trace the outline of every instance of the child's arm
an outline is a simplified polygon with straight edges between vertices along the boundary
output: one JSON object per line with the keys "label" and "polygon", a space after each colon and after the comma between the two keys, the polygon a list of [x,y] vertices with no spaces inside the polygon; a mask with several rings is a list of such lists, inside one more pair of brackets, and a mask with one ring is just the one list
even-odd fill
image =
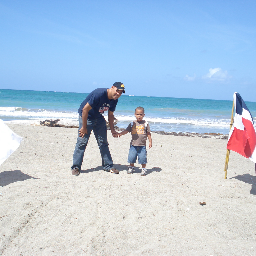
{"label": "child's arm", "polygon": [[120,133],[118,133],[118,135],[119,137],[128,133],[128,132],[129,131],[125,130]]}
{"label": "child's arm", "polygon": [[126,134],[131,131],[131,123],[130,123],[125,130],[124,130],[120,133],[118,133],[118,135],[119,137]]}
{"label": "child's arm", "polygon": [[152,139],[150,131],[149,133],[148,131],[147,135],[149,142],[149,148],[153,147],[152,146]]}

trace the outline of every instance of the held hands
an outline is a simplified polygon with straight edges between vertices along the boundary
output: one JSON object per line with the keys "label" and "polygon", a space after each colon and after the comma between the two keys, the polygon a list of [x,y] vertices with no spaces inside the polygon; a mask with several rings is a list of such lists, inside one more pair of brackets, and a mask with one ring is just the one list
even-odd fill
{"label": "held hands", "polygon": [[114,130],[115,131],[110,131],[112,132],[112,136],[116,138],[119,137],[119,133]]}
{"label": "held hands", "polygon": [[118,138],[123,135],[122,133],[115,131],[116,132],[112,132],[112,136]]}

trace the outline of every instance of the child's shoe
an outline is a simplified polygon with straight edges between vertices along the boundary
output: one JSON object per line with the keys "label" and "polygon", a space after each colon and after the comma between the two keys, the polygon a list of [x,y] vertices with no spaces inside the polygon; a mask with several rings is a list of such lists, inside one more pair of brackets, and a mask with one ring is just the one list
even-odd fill
{"label": "child's shoe", "polygon": [[127,174],[132,174],[134,171],[134,167],[133,166],[129,166],[127,172]]}
{"label": "child's shoe", "polygon": [[142,176],[146,176],[147,175],[147,171],[146,168],[142,168],[141,175]]}

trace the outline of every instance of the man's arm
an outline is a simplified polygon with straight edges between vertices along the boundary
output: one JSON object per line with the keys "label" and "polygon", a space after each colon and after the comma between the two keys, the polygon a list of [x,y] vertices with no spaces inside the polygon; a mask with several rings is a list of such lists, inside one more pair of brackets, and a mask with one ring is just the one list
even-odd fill
{"label": "man's arm", "polygon": [[111,132],[113,137],[118,137],[118,135],[116,131],[115,132],[114,123],[114,112],[113,112],[109,110],[108,111],[108,119]]}
{"label": "man's arm", "polygon": [[88,104],[90,103],[86,103],[86,104],[83,109],[82,112],[82,119],[83,125],[81,129],[79,131],[79,135],[80,137],[84,137],[85,134],[87,134],[87,124],[88,112],[93,108]]}

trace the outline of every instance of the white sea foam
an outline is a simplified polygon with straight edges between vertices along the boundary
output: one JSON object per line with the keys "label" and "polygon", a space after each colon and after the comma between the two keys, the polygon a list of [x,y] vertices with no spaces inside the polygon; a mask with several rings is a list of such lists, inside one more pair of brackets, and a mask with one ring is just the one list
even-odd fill
{"label": "white sea foam", "polygon": [[[148,116],[144,118],[150,123],[152,130],[171,131],[195,131],[199,132],[201,131],[208,132],[206,131],[212,132],[212,131],[228,133],[229,131],[230,120],[226,119],[209,119],[177,118],[170,118],[148,117]],[[0,107],[0,119],[2,119],[6,122],[32,124],[38,125],[42,121],[48,119],[55,120],[60,119],[59,123],[64,125],[71,126],[78,126],[78,112],[72,112],[52,111],[40,109],[35,110],[18,107]],[[129,122],[133,121],[135,119],[134,115],[124,115],[116,114],[115,116],[117,119],[117,126],[122,128],[126,128]],[[108,115],[105,115],[106,120]]]}
{"label": "white sea foam", "polygon": [[[221,119],[222,120],[216,119],[189,119],[181,118],[183,119],[175,118],[144,118],[149,122],[155,124],[172,124],[189,125],[202,126],[206,126],[219,127],[228,128],[230,122],[229,120]],[[116,116],[117,120],[123,122],[133,121],[136,118],[133,116],[127,116],[121,115],[123,116]]]}
{"label": "white sea foam", "polygon": [[[78,121],[78,112],[64,112],[58,111],[40,110],[34,110],[26,109],[19,107],[0,107],[0,116],[2,119],[9,120],[9,119],[14,120],[11,122],[28,123],[34,122],[37,123],[42,120],[49,119],[55,120],[56,119],[60,119],[62,124],[69,125],[77,125]],[[159,129],[164,130],[164,126],[172,127],[175,126],[187,126],[210,127],[227,128],[228,130],[230,120],[218,119],[196,119],[174,118],[162,118],[148,117],[144,120],[146,120],[153,125]],[[116,115],[117,120],[118,124],[125,126],[129,122],[133,121],[136,118],[132,115]]]}
{"label": "white sea foam", "polygon": [[19,107],[0,107],[0,115],[1,117],[5,117],[19,118],[31,119],[31,118],[35,119],[50,118],[54,119],[61,118],[77,118],[78,114],[79,113],[73,112],[62,112],[58,111],[38,110],[30,110]]}

